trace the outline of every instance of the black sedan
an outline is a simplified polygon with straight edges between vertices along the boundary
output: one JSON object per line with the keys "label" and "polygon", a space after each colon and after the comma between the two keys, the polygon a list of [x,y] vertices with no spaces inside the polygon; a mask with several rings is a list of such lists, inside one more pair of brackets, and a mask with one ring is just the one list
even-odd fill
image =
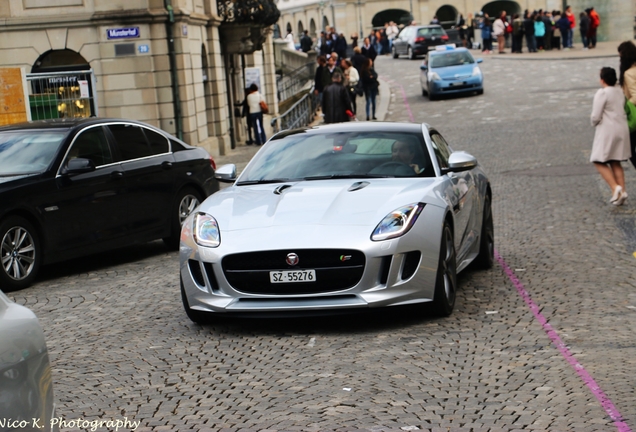
{"label": "black sedan", "polygon": [[32,283],[41,265],[138,243],[161,239],[170,247],[178,248],[181,223],[205,198],[218,190],[218,183],[214,178],[215,162],[204,149],[188,145],[163,131],[143,123],[117,119],[93,118],[87,119],[47,120],[0,127],[0,287],[4,290],[20,289]]}
{"label": "black sedan", "polygon": [[448,43],[449,37],[440,25],[414,26],[406,26],[393,41],[392,54],[393,58],[397,58],[401,55],[407,55],[409,59],[414,59],[418,56],[427,54],[428,51],[436,46]]}

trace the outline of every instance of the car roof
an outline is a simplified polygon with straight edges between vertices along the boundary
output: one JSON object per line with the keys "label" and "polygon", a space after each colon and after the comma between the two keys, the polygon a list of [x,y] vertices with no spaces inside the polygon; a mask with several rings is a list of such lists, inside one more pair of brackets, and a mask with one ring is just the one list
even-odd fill
{"label": "car roof", "polygon": [[463,47],[458,47],[453,49],[439,50],[431,50],[427,53],[430,55],[440,55],[453,53],[460,52],[466,52],[470,53],[470,52],[467,48]]}
{"label": "car roof", "polygon": [[95,124],[100,124],[114,122],[125,122],[140,125],[151,126],[137,121],[117,118],[93,117],[88,118],[73,118],[53,119],[39,120],[8,125],[0,127],[0,132],[5,131],[25,130],[44,129],[49,129],[53,130],[57,129],[62,130],[70,130],[81,126]]}
{"label": "car roof", "polygon": [[320,134],[342,132],[346,133],[357,132],[371,132],[383,133],[392,132],[421,133],[423,127],[430,129],[429,125],[424,123],[411,123],[389,122],[348,122],[346,123],[341,123],[315,126],[290,130],[282,131],[276,134],[272,139],[283,138],[287,136],[304,133],[309,134]]}

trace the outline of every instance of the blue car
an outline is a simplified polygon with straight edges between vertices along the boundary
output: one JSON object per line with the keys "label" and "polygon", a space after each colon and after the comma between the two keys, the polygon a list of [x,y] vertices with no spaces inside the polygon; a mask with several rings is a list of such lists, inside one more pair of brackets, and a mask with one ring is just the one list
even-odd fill
{"label": "blue car", "polygon": [[483,75],[478,63],[482,63],[482,59],[475,60],[467,48],[457,48],[453,45],[437,46],[434,51],[430,51],[420,67],[421,71],[420,79],[423,97],[427,95],[431,101],[442,95],[448,94],[471,93],[483,94]]}

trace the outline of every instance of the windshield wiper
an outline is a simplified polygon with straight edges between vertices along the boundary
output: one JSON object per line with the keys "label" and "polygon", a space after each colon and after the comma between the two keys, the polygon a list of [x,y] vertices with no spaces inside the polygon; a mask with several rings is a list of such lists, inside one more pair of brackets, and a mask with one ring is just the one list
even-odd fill
{"label": "windshield wiper", "polygon": [[349,179],[372,178],[391,178],[395,176],[389,176],[391,175],[370,174],[331,174],[333,175],[315,176],[310,176],[302,179],[308,181],[314,180],[333,179]]}
{"label": "windshield wiper", "polygon": [[295,182],[300,180],[298,179],[292,179],[286,178],[288,179],[268,179],[254,180],[250,180],[238,182],[235,184],[238,186],[244,185],[248,185],[267,184],[274,183]]}

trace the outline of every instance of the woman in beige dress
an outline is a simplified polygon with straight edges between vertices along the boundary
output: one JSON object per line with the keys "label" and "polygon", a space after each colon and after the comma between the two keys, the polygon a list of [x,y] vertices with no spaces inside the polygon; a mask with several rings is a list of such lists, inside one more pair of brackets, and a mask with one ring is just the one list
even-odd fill
{"label": "woman in beige dress", "polygon": [[628,197],[625,187],[624,173],[621,162],[627,160],[631,155],[629,132],[626,115],[624,109],[625,97],[620,87],[615,86],[617,78],[614,68],[605,67],[601,69],[600,76],[601,88],[595,93],[591,118],[591,124],[596,127],[590,160],[595,166],[603,178],[608,184],[612,190],[611,203],[618,206],[623,204]]}

